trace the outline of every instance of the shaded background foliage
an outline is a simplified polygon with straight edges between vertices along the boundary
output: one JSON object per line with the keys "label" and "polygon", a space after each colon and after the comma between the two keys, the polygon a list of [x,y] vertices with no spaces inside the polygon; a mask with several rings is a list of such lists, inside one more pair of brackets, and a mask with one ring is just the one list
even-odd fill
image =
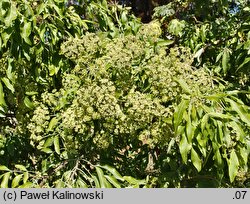
{"label": "shaded background foliage", "polygon": [[[194,0],[180,1],[145,1],[145,5],[137,1],[116,3],[96,0],[92,1],[70,1],[58,0],[36,1],[2,0],[0,4],[0,130],[0,171],[1,187],[249,187],[249,161],[250,143],[249,132],[250,120],[249,97],[249,1],[225,1],[221,0],[205,1]],[[145,22],[156,19],[144,25],[135,15]],[[126,5],[131,6],[134,13]]]}

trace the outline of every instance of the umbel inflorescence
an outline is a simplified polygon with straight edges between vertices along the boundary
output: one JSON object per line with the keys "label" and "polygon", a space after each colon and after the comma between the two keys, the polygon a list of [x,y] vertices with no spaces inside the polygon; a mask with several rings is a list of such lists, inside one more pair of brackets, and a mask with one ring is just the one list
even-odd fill
{"label": "umbel inflorescence", "polygon": [[[96,34],[88,33],[82,38],[73,38],[63,44],[61,48],[61,54],[65,55],[76,66],[63,75],[62,89],[50,92],[45,92],[40,100],[36,102],[36,109],[29,125],[33,144],[43,148],[48,135],[58,135],[62,138],[65,149],[74,148],[81,148],[87,141],[91,141],[100,149],[106,148],[127,137],[136,138],[149,146],[166,145],[173,136],[173,128],[169,122],[173,116],[174,106],[183,94],[190,93],[199,104],[199,95],[210,93],[214,86],[211,77],[202,69],[196,70],[191,66],[192,60],[190,52],[184,48],[168,48],[157,44],[161,33],[159,25],[155,22],[143,26],[136,36],[132,35],[122,36],[112,39],[107,38],[104,33]],[[189,88],[183,88],[183,84]],[[151,32],[156,30],[160,32]]]}

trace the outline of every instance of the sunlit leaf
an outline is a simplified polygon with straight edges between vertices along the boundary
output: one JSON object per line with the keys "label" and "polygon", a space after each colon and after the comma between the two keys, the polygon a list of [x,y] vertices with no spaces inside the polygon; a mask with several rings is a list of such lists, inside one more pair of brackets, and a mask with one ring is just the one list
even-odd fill
{"label": "sunlit leaf", "polygon": [[117,170],[113,167],[106,165],[102,165],[101,167],[105,169],[111,173],[115,178],[119,180],[124,181],[124,179]]}
{"label": "sunlit leaf", "polygon": [[107,187],[105,184],[106,180],[105,182],[106,178],[105,179],[104,174],[101,168],[97,167],[96,166],[96,170],[100,184],[100,187],[103,188]]}
{"label": "sunlit leaf", "polygon": [[93,175],[92,176],[92,177],[94,181],[95,186],[93,187],[97,188],[101,188],[100,184],[97,177]]}
{"label": "sunlit leaf", "polygon": [[26,171],[27,172],[23,172],[23,182],[24,184],[28,181],[29,177],[29,173]]}
{"label": "sunlit leaf", "polygon": [[223,53],[222,60],[222,66],[224,73],[225,75],[229,69],[230,65],[229,62],[230,64],[230,53],[228,49],[225,49]]}
{"label": "sunlit leaf", "polygon": [[[50,148],[42,148],[41,151],[46,153],[49,154],[53,152]],[[53,139],[53,141],[54,141],[54,140]]]}
{"label": "sunlit leaf", "polygon": [[51,137],[47,138],[43,146],[45,148],[52,146],[52,145],[54,142],[54,137]]}
{"label": "sunlit leaf", "polygon": [[230,158],[228,160],[228,166],[229,174],[230,182],[233,182],[238,172],[239,162],[238,158],[235,152],[235,150],[231,150],[233,151],[230,154]]}
{"label": "sunlit leaf", "polygon": [[240,155],[242,158],[245,164],[247,164],[248,158],[250,153],[247,149],[247,148],[242,147],[241,149],[240,147]]}
{"label": "sunlit leaf", "polygon": [[39,93],[34,91],[32,92],[33,91],[29,92],[24,93],[29,96],[37,95]]}
{"label": "sunlit leaf", "polygon": [[183,34],[182,32],[185,27],[185,21],[183,20],[181,21],[177,19],[174,19],[169,22],[168,31],[172,34],[176,35],[177,36],[182,36]]}
{"label": "sunlit leaf", "polygon": [[57,117],[53,117],[50,122],[49,124],[48,131],[53,131],[54,127],[57,125],[58,121]]}
{"label": "sunlit leaf", "polygon": [[181,136],[181,140],[179,146],[180,152],[183,160],[186,165],[187,162],[188,154],[190,150],[192,147],[193,146],[189,144],[187,139],[185,135],[184,134]]}
{"label": "sunlit leaf", "polygon": [[33,101],[32,103],[28,97],[26,97],[25,96],[24,101],[25,106],[29,108],[29,109],[33,109],[35,107],[33,103]]}
{"label": "sunlit leaf", "polygon": [[233,120],[234,118],[230,115],[219,113],[214,113],[216,112],[212,113],[212,112],[207,114],[210,115],[208,116],[215,118],[222,119],[220,120],[226,119]]}
{"label": "sunlit leaf", "polygon": [[201,58],[200,60],[202,54],[204,53],[205,49],[203,47],[201,48],[194,54],[194,58],[197,58],[197,61],[200,62],[201,62]]}
{"label": "sunlit leaf", "polygon": [[59,138],[60,137],[56,136],[54,138],[54,144],[55,152],[58,154],[60,154],[60,149]]}
{"label": "sunlit leaf", "polygon": [[14,3],[11,3],[11,6],[9,10],[8,9],[8,13],[7,15],[4,19],[4,24],[5,22],[6,27],[9,27],[12,23],[17,17],[17,11],[16,7]]}
{"label": "sunlit leaf", "polygon": [[61,181],[63,180],[58,180],[57,182],[56,180],[56,184],[55,187],[58,188],[65,188],[65,182]]}
{"label": "sunlit leaf", "polygon": [[178,105],[174,114],[174,122],[175,132],[176,132],[178,127],[181,123],[183,119],[183,115],[185,110],[186,110],[188,105],[188,101],[186,100],[182,100],[180,104]]}
{"label": "sunlit leaf", "polygon": [[22,171],[27,171],[26,167],[22,165],[16,164],[15,167],[16,168]]}
{"label": "sunlit leaf", "polygon": [[219,167],[223,167],[224,164],[222,158],[221,154],[219,150],[219,148],[215,153],[215,160],[217,163]]}
{"label": "sunlit leaf", "polygon": [[192,148],[191,151],[191,160],[193,164],[199,173],[201,171],[202,165],[202,161],[196,151]]}
{"label": "sunlit leaf", "polygon": [[17,188],[29,188],[33,187],[33,183],[31,182],[27,182],[22,185]]}
{"label": "sunlit leaf", "polygon": [[191,90],[188,85],[185,81],[186,80],[180,79],[176,79],[176,80],[180,85],[184,92],[190,94],[192,93]]}
{"label": "sunlit leaf", "polygon": [[20,31],[21,29],[21,33],[20,33],[22,37],[27,44],[32,45],[32,43],[29,37],[31,33],[32,29],[32,25],[31,22],[25,21],[24,22],[23,26],[21,26]]}
{"label": "sunlit leaf", "polygon": [[10,171],[6,166],[2,165],[0,165],[0,171]]}
{"label": "sunlit leaf", "polygon": [[240,104],[238,104],[234,101],[228,98],[224,99],[229,102],[232,108],[232,110],[233,110],[238,113],[242,121],[244,121],[249,127],[250,125],[250,114],[245,111]]}
{"label": "sunlit leaf", "polygon": [[111,176],[105,175],[105,177],[113,186],[117,188],[121,188],[121,185],[120,184],[115,177]]}
{"label": "sunlit leaf", "polygon": [[0,82],[0,107],[2,105],[6,106],[5,99],[4,98],[4,94],[3,87],[1,81]]}
{"label": "sunlit leaf", "polygon": [[23,174],[20,174],[16,176],[12,181],[11,187],[14,188],[18,186],[22,177],[23,177]]}
{"label": "sunlit leaf", "polygon": [[10,82],[8,78],[4,77],[3,79],[2,77],[2,80],[8,89],[11,90],[11,91],[13,94],[15,90],[13,86]]}
{"label": "sunlit leaf", "polygon": [[168,46],[174,43],[174,41],[172,40],[161,40],[157,42],[157,46]]}
{"label": "sunlit leaf", "polygon": [[10,175],[12,173],[8,172],[6,173],[5,173],[2,179],[1,186],[1,188],[8,188],[8,186]]}
{"label": "sunlit leaf", "polygon": [[3,42],[3,46],[6,46],[13,32],[13,28],[9,27],[2,32],[1,33],[2,40]]}
{"label": "sunlit leaf", "polygon": [[144,180],[138,180],[133,177],[129,176],[124,176],[123,178],[128,182],[131,184],[142,185],[143,185],[147,182]]}
{"label": "sunlit leaf", "polygon": [[76,182],[79,188],[88,188],[88,186],[84,180],[80,178],[78,178]]}

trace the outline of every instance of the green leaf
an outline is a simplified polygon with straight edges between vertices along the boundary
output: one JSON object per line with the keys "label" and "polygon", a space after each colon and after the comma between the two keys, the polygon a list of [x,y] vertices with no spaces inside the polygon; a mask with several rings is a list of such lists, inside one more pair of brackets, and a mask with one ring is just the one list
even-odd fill
{"label": "green leaf", "polygon": [[182,135],[185,131],[185,126],[183,125],[179,125],[176,132],[175,131],[175,135]]}
{"label": "green leaf", "polygon": [[46,25],[47,24],[43,23],[42,24],[39,28],[39,29],[38,33],[42,42],[45,43],[45,33],[47,29]]}
{"label": "green leaf", "polygon": [[[198,143],[202,149],[207,148],[207,143],[208,139],[206,134],[202,133],[198,133],[200,134],[197,134],[196,138]],[[204,154],[206,154],[205,151]]]}
{"label": "green leaf", "polygon": [[245,164],[247,165],[248,159],[248,157],[250,153],[247,149],[248,148],[243,148],[245,147],[241,148],[240,149],[240,155],[242,158]]}
{"label": "green leaf", "polygon": [[174,114],[174,124],[175,132],[177,132],[177,129],[178,127],[181,123],[183,119],[183,116],[184,112],[187,108],[188,104],[188,100],[182,100],[180,104],[178,105]]}
{"label": "green leaf", "polygon": [[105,175],[105,177],[113,186],[117,188],[121,188],[121,185],[120,184],[115,177],[107,175]]}
{"label": "green leaf", "polygon": [[115,178],[119,180],[124,181],[124,179],[116,169],[112,167],[107,165],[102,165],[104,166],[99,166],[105,169],[111,173]]}
{"label": "green leaf", "polygon": [[219,150],[219,148],[215,153],[214,157],[216,162],[219,167],[223,167],[224,164],[222,158],[221,154]]}
{"label": "green leaf", "polygon": [[228,159],[228,160],[229,176],[231,184],[233,182],[238,172],[239,163],[238,158],[235,152],[235,150],[232,150],[231,154],[230,155],[230,159]]}
{"label": "green leaf", "polygon": [[203,132],[204,131],[206,126],[208,123],[209,115],[207,114],[205,114],[201,120],[201,131]]}
{"label": "green leaf", "polygon": [[52,145],[54,141],[54,137],[51,137],[47,138],[43,146],[45,148],[52,146]]}
{"label": "green leaf", "polygon": [[33,187],[33,183],[31,182],[27,182],[22,185],[17,188],[29,188]]}
{"label": "green leaf", "polygon": [[56,186],[54,187],[59,188],[65,188],[65,183],[61,180],[59,180],[55,182],[56,184]]}
{"label": "green leaf", "polygon": [[84,181],[80,178],[78,178],[76,182],[78,186],[78,188],[88,188],[88,186],[85,181]]}
{"label": "green leaf", "polygon": [[221,121],[217,121],[217,125],[218,135],[220,142],[219,140],[220,144],[223,143],[224,139],[224,135],[222,125],[223,123]]}
{"label": "green leaf", "polygon": [[240,125],[241,124],[236,123],[238,122],[233,121],[230,123],[231,125],[236,131],[237,138],[235,139],[237,140],[243,143],[244,143],[245,139],[245,133],[243,129]]}
{"label": "green leaf", "polygon": [[8,89],[11,90],[11,91],[13,94],[15,90],[12,84],[10,84],[10,82],[8,78],[4,77],[3,79],[2,77],[2,80]]}
{"label": "green leaf", "polygon": [[202,161],[196,151],[192,148],[191,151],[191,160],[193,164],[199,173],[201,171],[202,165]]}
{"label": "green leaf", "polygon": [[55,3],[50,4],[51,8],[52,6],[53,8],[57,13],[60,17],[62,20],[64,18],[63,11],[62,9],[58,7]]}
{"label": "green leaf", "polygon": [[193,126],[190,115],[189,114],[188,119],[186,123],[186,132],[187,138],[189,143],[191,143],[194,136],[195,127]]}
{"label": "green leaf", "polygon": [[201,48],[194,54],[194,58],[197,58],[197,60],[200,64],[201,60],[200,58],[201,56],[205,51],[205,49],[203,47]]}
{"label": "green leaf", "polygon": [[[51,154],[53,151],[49,148],[42,148],[41,151],[47,153],[47,154]],[[54,137],[53,140],[54,142]]]}
{"label": "green leaf", "polygon": [[0,165],[0,171],[10,171],[6,166],[2,165]]}
{"label": "green leaf", "polygon": [[105,182],[106,178],[105,180],[104,174],[101,168],[100,168],[96,166],[96,169],[100,184],[101,189],[102,188],[105,188],[106,187]]}
{"label": "green leaf", "polygon": [[60,137],[56,136],[54,138],[54,144],[55,152],[60,155],[60,149],[59,138]]}
{"label": "green leaf", "polygon": [[48,169],[48,164],[47,159],[43,159],[45,160],[42,160],[41,164],[42,168],[42,171],[43,173],[47,171]]}
{"label": "green leaf", "polygon": [[183,133],[179,146],[180,152],[183,160],[186,165],[187,163],[187,159],[188,157],[187,158],[188,153],[192,147],[192,145],[187,143],[189,142],[188,141],[185,135]]}
{"label": "green leaf", "polygon": [[127,15],[127,12],[123,11],[121,14],[121,21],[124,25],[128,20]]}
{"label": "green leaf", "polygon": [[0,106],[0,111],[5,112],[4,108]]}
{"label": "green leaf", "polygon": [[1,36],[3,41],[3,46],[6,46],[13,32],[13,28],[10,27],[1,32]]}
{"label": "green leaf", "polygon": [[43,10],[46,10],[48,6],[47,4],[49,3],[47,2],[43,3],[39,3],[37,9],[36,8],[37,12],[37,15],[39,15],[45,11]]}
{"label": "green leaf", "polygon": [[212,113],[208,113],[208,116],[219,119],[223,120],[226,119],[233,120],[234,118],[230,115],[228,115],[220,113],[214,113],[216,112]]}
{"label": "green leaf", "polygon": [[179,83],[185,94],[186,93],[191,94],[192,93],[190,88],[188,86],[186,82],[182,79],[175,79],[175,81]]}
{"label": "green leaf", "polygon": [[[250,57],[246,57],[244,60],[244,61],[236,70],[236,72],[240,70],[240,69],[250,63]],[[248,65],[248,66],[249,66],[250,65]]]}
{"label": "green leaf", "polygon": [[169,22],[168,30],[170,33],[175,35],[181,37],[183,33],[182,32],[185,27],[185,21],[183,20],[174,19]]}
{"label": "green leaf", "polygon": [[26,92],[25,94],[29,96],[37,95],[39,93],[37,92]]}
{"label": "green leaf", "polygon": [[114,188],[112,186],[106,178],[104,174],[105,181],[104,179],[105,184],[105,188]]}
{"label": "green leaf", "polygon": [[15,167],[16,168],[22,171],[27,171],[26,167],[22,165],[16,164]]}
{"label": "green leaf", "polygon": [[57,125],[58,121],[59,120],[55,117],[53,117],[50,122],[49,124],[48,131],[53,131],[54,127]]}
{"label": "green leaf", "polygon": [[216,59],[216,63],[220,60],[223,54],[223,52],[221,52],[217,55]]}
{"label": "green leaf", "polygon": [[34,107],[33,101],[32,103],[29,98],[27,96],[24,98],[24,102],[25,106],[29,108],[30,109],[34,109],[35,105]]}
{"label": "green leaf", "polygon": [[49,71],[49,75],[52,76],[57,74],[59,70],[59,67],[52,64],[48,66]]}
{"label": "green leaf", "polygon": [[2,88],[1,80],[0,83],[0,107],[1,105],[6,106],[6,105],[4,97],[3,86]]}
{"label": "green leaf", "polygon": [[23,176],[23,174],[20,174],[16,176],[12,181],[11,187],[14,188],[18,186],[20,181]]}
{"label": "green leaf", "polygon": [[29,177],[29,173],[27,171],[23,173],[23,182],[24,184],[28,181]]}
{"label": "green leaf", "polygon": [[250,114],[249,114],[243,109],[242,105],[238,104],[234,101],[228,98],[225,99],[225,100],[230,103],[231,106],[233,111],[237,112],[239,115],[242,121],[246,123],[249,127],[250,125]]}
{"label": "green leaf", "polygon": [[29,37],[31,33],[32,29],[31,25],[32,26],[31,22],[24,21],[24,23],[21,27],[20,29],[21,31],[21,36],[28,45],[32,45],[32,43]]}
{"label": "green leaf", "polygon": [[12,173],[8,172],[4,174],[1,184],[1,188],[8,188],[8,184],[10,176],[10,174]]}
{"label": "green leaf", "polygon": [[128,182],[131,184],[141,185],[145,185],[146,184],[146,180],[142,179],[144,180],[138,180],[130,176],[124,176],[123,178]]}
{"label": "green leaf", "polygon": [[230,61],[230,53],[229,49],[226,48],[223,53],[222,60],[222,66],[224,73],[225,75],[229,69],[230,65],[229,63]]}
{"label": "green leaf", "polygon": [[14,83],[14,78],[15,80],[14,73],[12,71],[12,67],[13,69],[12,65],[14,60],[13,58],[8,58],[8,67],[6,71],[6,74],[9,80],[13,83]]}
{"label": "green leaf", "polygon": [[100,184],[96,176],[92,175],[92,179],[94,180],[95,186],[93,187],[97,188],[100,188]]}
{"label": "green leaf", "polygon": [[157,42],[157,46],[162,46],[163,47],[168,46],[174,43],[174,41],[172,40],[160,40]]}
{"label": "green leaf", "polygon": [[18,12],[17,11],[16,7],[14,3],[11,3],[11,6],[9,10],[8,9],[8,13],[7,15],[4,19],[4,22],[6,27],[10,27],[12,23],[12,21],[14,21],[17,17]]}
{"label": "green leaf", "polygon": [[249,12],[250,11],[250,7],[247,7],[243,8],[243,10]]}

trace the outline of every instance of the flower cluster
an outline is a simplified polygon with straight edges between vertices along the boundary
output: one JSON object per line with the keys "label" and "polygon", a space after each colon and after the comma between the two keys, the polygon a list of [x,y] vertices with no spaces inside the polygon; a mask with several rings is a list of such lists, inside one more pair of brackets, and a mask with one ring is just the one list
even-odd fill
{"label": "flower cluster", "polygon": [[157,33],[152,33],[158,25],[156,22],[143,26],[136,36],[129,35],[111,39],[107,38],[104,34],[98,34],[88,33],[80,39],[73,38],[63,44],[60,52],[75,63],[75,67],[68,73],[63,75],[62,88],[57,91],[47,92],[42,95],[29,126],[32,136],[36,135],[39,140],[48,136],[54,121],[60,121],[60,125],[56,126],[53,131],[63,139],[64,148],[68,150],[72,147],[81,149],[87,141],[91,141],[97,148],[104,149],[111,145],[115,146],[117,141],[126,140],[131,137],[136,138],[151,147],[157,145],[166,145],[173,136],[173,128],[169,122],[173,118],[174,108],[182,94],[190,94],[194,98],[199,98],[199,94],[205,94],[213,89],[212,79],[203,69],[197,70],[193,69],[191,55],[187,49],[181,48],[173,48],[167,51],[165,47],[158,47],[156,50],[152,38],[156,43],[161,31],[157,29]]}

